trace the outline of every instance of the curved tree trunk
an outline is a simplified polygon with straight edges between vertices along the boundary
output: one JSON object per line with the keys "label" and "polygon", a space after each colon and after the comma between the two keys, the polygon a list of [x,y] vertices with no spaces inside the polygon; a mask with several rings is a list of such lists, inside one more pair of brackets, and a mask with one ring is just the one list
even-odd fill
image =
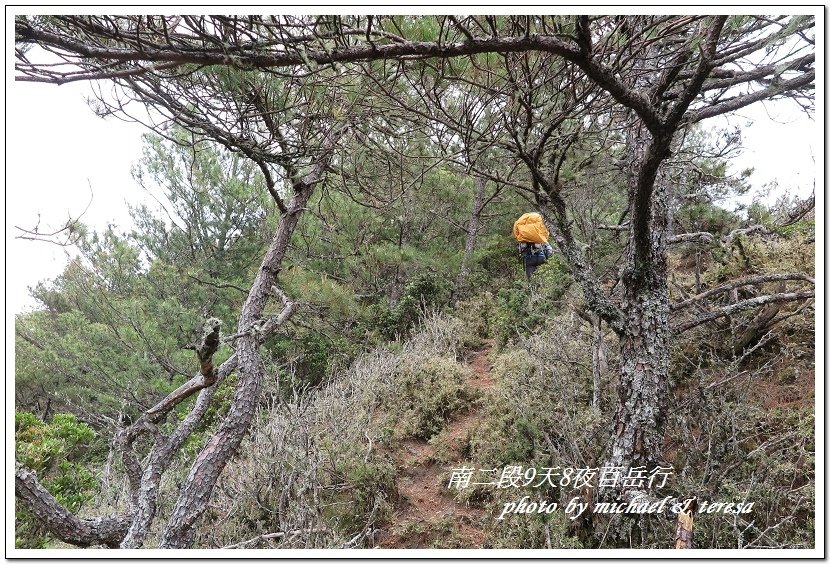
{"label": "curved tree trunk", "polygon": [[130,519],[126,516],[100,517],[88,519],[78,518],[65,508],[38,482],[34,471],[18,466],[15,472],[15,495],[57,538],[64,542],[83,547],[95,545],[104,545],[117,548],[130,526]]}
{"label": "curved tree trunk", "polygon": [[322,152],[309,173],[294,184],[294,193],[285,213],[281,217],[277,231],[259,269],[239,319],[238,330],[242,336],[237,342],[237,353],[240,379],[227,416],[194,461],[162,536],[160,548],[189,548],[195,540],[196,524],[206,508],[217,480],[247,432],[255,414],[265,370],[260,354],[258,337],[249,330],[261,319],[268,300],[273,293],[279,269],[300,216],[307,204],[316,184],[320,182],[331,161],[334,147],[345,130],[335,131],[333,127],[323,144]]}
{"label": "curved tree trunk", "polygon": [[[40,485],[34,472],[20,466],[16,473],[16,495],[57,538],[79,546],[102,544],[112,547],[139,548],[143,546],[157,512],[160,481],[175,454],[202,418],[216,390],[216,384],[238,367],[240,380],[228,415],[195,460],[167,525],[164,529],[160,546],[164,548],[185,548],[191,546],[195,537],[195,525],[207,506],[215,484],[228,461],[234,454],[253,420],[265,371],[259,350],[264,338],[287,320],[296,308],[276,286],[277,275],[301,213],[306,207],[315,187],[322,179],[330,164],[336,144],[346,131],[345,127],[335,126],[330,130],[321,147],[321,151],[308,173],[294,182],[294,195],[282,215],[276,232],[249,293],[238,322],[238,332],[231,337],[237,342],[237,351],[217,369],[213,367],[212,356],[219,346],[219,327],[217,321],[197,351],[201,366],[200,374],[181,386],[144,414],[131,426],[122,430],[116,441],[121,449],[130,492],[128,515],[80,520],[64,508]],[[158,434],[156,426],[177,404],[198,392],[199,396],[193,409],[169,436]],[[138,436],[148,431],[155,434],[155,443],[143,467],[131,445]],[[280,297],[285,307],[279,316],[263,320],[265,305],[272,296]]]}
{"label": "curved tree trunk", "polygon": [[[195,538],[195,524],[206,508],[216,482],[227,463],[236,451],[254,416],[264,373],[264,369],[256,336],[252,332],[242,336],[237,342],[238,371],[241,376],[228,413],[220,426],[196,458],[180,492],[178,500],[162,536],[161,548],[186,548],[192,545]],[[313,184],[297,189],[286,213],[282,215],[277,232],[263,261],[242,311],[238,325],[239,333],[247,332],[261,317],[276,280],[276,275],[301,212],[307,203],[313,190]]]}

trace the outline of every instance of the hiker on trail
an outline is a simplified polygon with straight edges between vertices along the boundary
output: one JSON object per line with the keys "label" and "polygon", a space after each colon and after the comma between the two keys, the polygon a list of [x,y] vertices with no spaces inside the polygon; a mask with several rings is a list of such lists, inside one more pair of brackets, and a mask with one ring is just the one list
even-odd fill
{"label": "hiker on trail", "polygon": [[553,253],[552,247],[547,240],[549,233],[540,214],[535,212],[523,214],[514,224],[513,233],[519,244],[519,257],[523,264],[528,282],[538,266],[546,262]]}

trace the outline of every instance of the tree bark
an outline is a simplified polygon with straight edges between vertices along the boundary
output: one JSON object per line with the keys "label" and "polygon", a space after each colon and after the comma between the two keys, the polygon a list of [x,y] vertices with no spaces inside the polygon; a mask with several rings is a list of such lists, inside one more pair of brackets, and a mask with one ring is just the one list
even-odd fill
{"label": "tree bark", "polygon": [[[240,379],[227,416],[194,461],[161,539],[160,548],[189,548],[195,540],[196,523],[207,507],[215,484],[228,461],[236,452],[254,417],[265,370],[259,351],[259,342],[254,334],[246,333],[236,342]],[[244,333],[260,320],[275,283],[277,274],[300,216],[307,204],[316,184],[320,182],[331,161],[335,145],[345,131],[332,128],[323,144],[322,150],[310,172],[302,178],[295,181],[293,196],[281,218],[275,235],[259,269],[240,316],[238,324],[239,332]]]}
{"label": "tree bark", "polygon": [[[651,468],[660,464],[668,387],[669,335],[669,299],[667,269],[667,253],[669,210],[665,175],[657,175],[661,164],[668,156],[672,135],[665,131],[656,132],[632,113],[626,135],[629,200],[631,218],[625,266],[622,274],[624,327],[620,335],[620,377],[617,389],[617,405],[612,425],[608,465],[620,467],[625,474],[631,467],[644,466]],[[651,88],[649,73],[639,78],[636,85],[643,90]],[[647,57],[653,65],[659,64],[657,57]]]}
{"label": "tree bark", "polygon": [[660,465],[668,385],[669,334],[668,319],[668,296],[666,284],[641,291],[626,288],[626,303],[624,307],[627,319],[625,330],[620,337],[620,377],[617,389],[617,405],[612,430],[610,453],[608,465],[620,467],[624,473],[632,467],[643,466],[650,468]]}
{"label": "tree bark", "polygon": [[694,536],[693,532],[694,512],[697,507],[697,499],[695,498],[688,501],[678,515],[675,532],[675,549],[690,549],[694,548]]}
{"label": "tree bark", "polygon": [[88,519],[78,518],[61,505],[38,481],[35,472],[19,465],[15,472],[15,495],[60,541],[83,547],[98,545],[105,545],[109,547],[116,547],[124,537],[130,525],[130,520],[128,516],[99,517]]}
{"label": "tree bark", "polygon": [[475,181],[475,187],[465,243],[464,253],[460,270],[456,285],[459,290],[463,290],[466,286],[471,273],[473,257],[476,246],[484,200],[485,190],[485,179],[477,173],[474,177]]}
{"label": "tree bark", "polygon": [[693,516],[691,513],[681,512],[678,516],[676,531],[676,549],[693,549]]}

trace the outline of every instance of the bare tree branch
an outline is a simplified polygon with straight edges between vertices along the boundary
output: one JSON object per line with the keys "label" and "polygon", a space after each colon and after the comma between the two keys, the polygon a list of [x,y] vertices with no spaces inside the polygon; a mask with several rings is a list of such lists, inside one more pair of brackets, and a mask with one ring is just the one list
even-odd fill
{"label": "bare tree branch", "polygon": [[692,233],[686,233],[674,235],[668,238],[667,243],[672,244],[691,242],[695,242],[710,243],[714,242],[715,238],[710,232],[694,232]]}
{"label": "bare tree branch", "polygon": [[735,303],[688,321],[676,324],[672,326],[672,332],[676,335],[703,324],[725,316],[732,315],[741,311],[770,303],[805,300],[810,299],[815,297],[815,291],[798,291],[800,292],[781,293],[757,297]]}
{"label": "bare tree branch", "polygon": [[776,81],[764,89],[748,94],[736,96],[697,110],[690,111],[686,118],[688,123],[695,123],[716,116],[732,112],[760,101],[770,99],[787,92],[807,87],[812,87],[815,79],[815,71],[811,69],[799,76],[785,81]]}
{"label": "bare tree branch", "polygon": [[757,275],[734,280],[710,289],[681,302],[672,304],[671,309],[674,312],[682,310],[716,295],[724,293],[746,285],[756,285],[771,282],[776,282],[792,280],[806,281],[815,284],[814,278],[800,273],[783,273],[781,274]]}

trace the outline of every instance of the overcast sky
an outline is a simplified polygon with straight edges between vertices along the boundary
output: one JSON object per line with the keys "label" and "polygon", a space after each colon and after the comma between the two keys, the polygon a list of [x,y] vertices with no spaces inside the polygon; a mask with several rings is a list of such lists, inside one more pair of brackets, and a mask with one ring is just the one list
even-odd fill
{"label": "overcast sky", "polygon": [[[41,231],[62,226],[68,217],[81,214],[93,198],[82,220],[95,229],[102,229],[109,221],[126,228],[130,225],[127,204],[140,202],[144,193],[131,177],[130,168],[140,159],[142,126],[110,118],[98,118],[84,100],[91,92],[89,84],[52,85],[15,82],[7,72],[6,95],[6,239],[7,243],[6,284],[7,311],[16,312],[35,303],[28,296],[28,287],[60,273],[73,250],[45,243],[20,240],[16,227],[33,228],[40,221]],[[777,180],[782,188],[803,196],[812,192],[816,170],[822,170],[823,133],[820,125],[807,119],[793,103],[756,105],[740,113],[752,120],[744,135],[745,153],[733,163],[736,171],[750,166],[757,169],[752,182],[755,187]],[[745,125],[746,119],[730,118]]]}
{"label": "overcast sky", "polygon": [[40,222],[40,232],[61,227],[70,216],[77,217],[89,206],[81,221],[99,230],[109,222],[124,226],[130,221],[126,201],[136,203],[142,196],[142,189],[131,179],[130,168],[141,156],[141,134],[145,131],[141,126],[97,117],[85,102],[90,86],[83,84],[51,85],[14,82],[6,87],[6,189],[7,307],[15,312],[24,304],[30,304],[27,287],[43,279],[59,274],[67,262],[67,253],[74,250],[46,243],[21,240],[17,228],[31,229]]}

